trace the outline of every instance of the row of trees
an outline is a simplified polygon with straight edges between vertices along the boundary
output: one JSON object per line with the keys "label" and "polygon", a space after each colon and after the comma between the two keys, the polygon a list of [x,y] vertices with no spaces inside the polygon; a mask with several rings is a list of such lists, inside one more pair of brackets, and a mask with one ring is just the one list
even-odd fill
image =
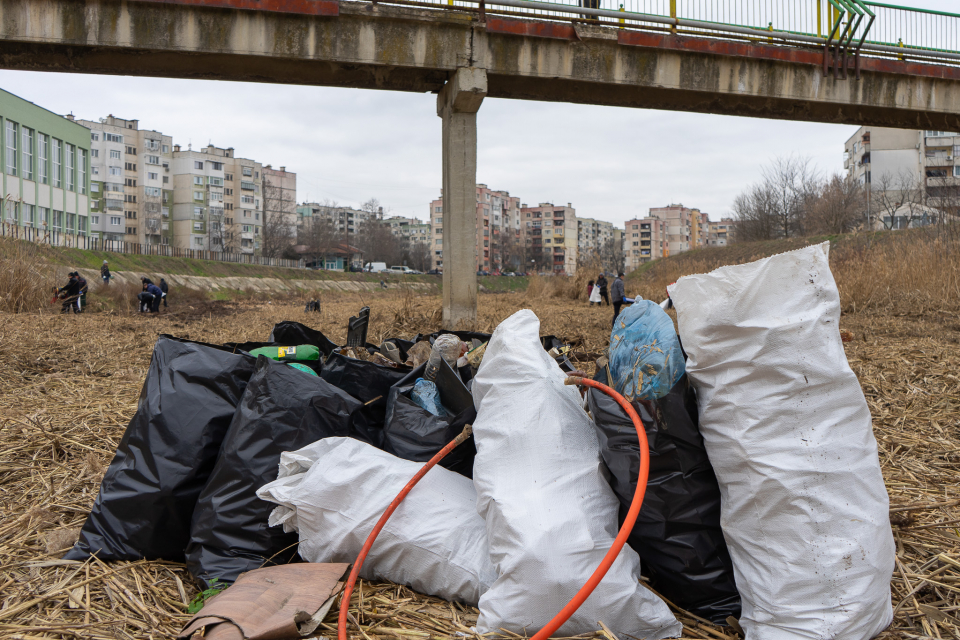
{"label": "row of trees", "polygon": [[838,174],[824,175],[817,171],[809,159],[792,156],[778,158],[762,169],[761,179],[736,197],[732,207],[736,222],[734,226],[734,241],[747,241],[815,235],[840,234],[881,224],[886,228],[899,228],[911,225],[920,220],[942,220],[944,216],[955,216],[960,208],[960,188],[949,185],[949,179],[933,177],[929,182],[943,181],[942,185],[928,186],[920,175],[906,171],[876,176],[869,188],[851,176]]}

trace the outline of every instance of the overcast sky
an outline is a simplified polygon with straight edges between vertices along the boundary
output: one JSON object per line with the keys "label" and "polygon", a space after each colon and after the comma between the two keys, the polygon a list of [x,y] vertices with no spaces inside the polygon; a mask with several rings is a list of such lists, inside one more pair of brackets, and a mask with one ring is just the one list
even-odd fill
{"label": "overcast sky", "polygon": [[[393,214],[427,218],[429,202],[439,195],[441,180],[441,120],[436,116],[435,95],[348,89],[128,77],[100,77],[1,70],[0,87],[55,112],[93,120],[109,115],[140,120],[141,128],[159,130],[181,145],[235,147],[237,155],[297,172],[299,201],[333,200],[353,207],[374,196]],[[572,203],[579,215],[617,222],[645,215],[648,209],[677,202],[709,212],[712,220],[728,214],[734,196],[756,179],[761,166],[777,156],[794,154],[811,158],[823,173],[842,171],[843,143],[857,127],[608,107],[486,99],[478,115],[478,181],[521,197],[524,203]],[[902,4],[955,11],[956,0],[902,0]]]}

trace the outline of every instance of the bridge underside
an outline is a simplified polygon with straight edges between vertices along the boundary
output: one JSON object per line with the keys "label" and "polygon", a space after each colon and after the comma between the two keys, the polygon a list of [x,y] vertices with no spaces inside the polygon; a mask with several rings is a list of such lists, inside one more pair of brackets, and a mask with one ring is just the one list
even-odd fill
{"label": "bridge underside", "polygon": [[[864,58],[859,79],[824,76],[821,51],[760,43],[728,42],[588,25],[522,21],[488,15],[482,24],[476,13],[327,0],[201,0],[210,7],[191,0],[6,0],[0,4],[0,68],[27,70],[263,82],[438,93],[438,114],[443,121],[444,261],[444,325],[449,328],[470,327],[476,319],[475,235],[476,115],[485,97],[565,102],[848,124],[960,131],[960,68]],[[270,12],[248,8],[281,4],[301,13]]]}
{"label": "bridge underside", "polygon": [[723,43],[585,25],[541,24],[491,17],[482,25],[475,14],[349,2],[324,2],[336,15],[304,15],[207,7],[169,2],[98,0],[24,0],[0,3],[0,67],[27,70],[172,77],[365,88],[437,93],[455,69],[476,66],[488,72],[488,97],[582,103],[850,124],[948,130],[960,129],[960,73],[954,68],[864,58],[861,80],[823,77],[821,52],[753,44]]}

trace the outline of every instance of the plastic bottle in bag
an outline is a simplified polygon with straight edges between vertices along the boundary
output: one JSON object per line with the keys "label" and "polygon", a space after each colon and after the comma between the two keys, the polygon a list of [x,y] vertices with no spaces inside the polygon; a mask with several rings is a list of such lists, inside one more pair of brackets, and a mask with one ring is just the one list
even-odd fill
{"label": "plastic bottle in bag", "polygon": [[443,406],[440,399],[438,389],[435,382],[419,377],[416,381],[413,389],[410,394],[411,400],[419,406],[433,415],[440,417],[448,417],[449,413]]}
{"label": "plastic bottle in bag", "polygon": [[461,341],[456,335],[450,334],[444,334],[437,337],[433,344],[424,375],[424,379],[431,382],[435,382],[439,369],[441,359],[445,360],[452,368],[456,368],[456,363],[461,354]]}

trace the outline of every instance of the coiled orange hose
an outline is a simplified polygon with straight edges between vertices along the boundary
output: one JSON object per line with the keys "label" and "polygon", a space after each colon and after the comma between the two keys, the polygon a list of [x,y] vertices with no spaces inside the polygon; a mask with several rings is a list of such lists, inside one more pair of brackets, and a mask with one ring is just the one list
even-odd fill
{"label": "coiled orange hose", "polygon": [[[570,385],[581,385],[594,388],[612,397],[624,410],[633,423],[637,431],[640,445],[640,466],[637,488],[624,522],[613,544],[597,568],[584,585],[563,609],[530,640],[546,640],[571,617],[595,589],[614,562],[633,529],[641,507],[647,483],[649,470],[649,447],[643,424],[633,407],[618,393],[608,386],[577,375],[570,375],[563,383]],[[349,575],[341,600],[338,622],[338,640],[347,640],[347,618],[352,592],[363,563],[379,533],[389,518],[409,492],[429,470],[451,451],[471,435],[472,427],[468,424],[462,433],[439,452],[418,472],[391,503],[367,538]]]}

